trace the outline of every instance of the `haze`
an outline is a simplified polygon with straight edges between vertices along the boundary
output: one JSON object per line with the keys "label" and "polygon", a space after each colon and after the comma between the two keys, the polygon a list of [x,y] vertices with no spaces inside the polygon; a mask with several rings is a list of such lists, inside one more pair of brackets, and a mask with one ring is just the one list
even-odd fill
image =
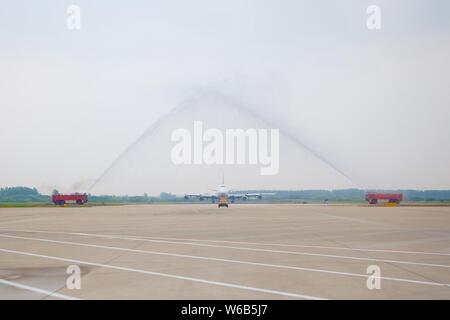
{"label": "haze", "polygon": [[[93,1],[30,1],[2,0],[0,15],[0,186],[34,186],[46,194],[52,190],[123,194],[202,192],[219,184],[224,171],[228,184],[235,188],[269,189],[344,188],[381,188],[450,189],[450,90],[450,3],[446,1],[248,1],[133,1],[129,2]],[[193,120],[202,120],[211,128],[258,128],[277,127],[282,131],[280,173],[271,177],[260,176],[256,166],[174,166],[170,161],[170,132],[179,127],[192,128]],[[382,30],[368,30],[366,8],[373,3],[381,8]],[[71,3],[81,7],[81,30],[68,30],[66,9]]]}

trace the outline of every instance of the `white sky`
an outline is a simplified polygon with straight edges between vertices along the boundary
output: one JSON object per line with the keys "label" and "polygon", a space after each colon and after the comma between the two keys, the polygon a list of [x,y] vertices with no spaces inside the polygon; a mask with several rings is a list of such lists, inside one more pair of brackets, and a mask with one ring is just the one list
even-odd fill
{"label": "white sky", "polygon": [[[109,167],[120,154],[162,116],[181,104],[193,100],[185,110],[167,121],[153,137],[146,137],[109,172],[92,192],[97,193],[137,194],[157,194],[161,191],[180,192],[197,192],[214,187],[220,182],[221,172],[226,172],[227,182],[235,188],[299,189],[304,188],[339,188],[344,187],[441,189],[450,188],[450,19],[450,2],[444,0],[364,1],[247,1],[108,1],[104,0],[42,1],[2,0],[0,14],[0,186],[35,186],[45,193],[55,187],[63,191],[83,191]],[[266,178],[258,175],[259,169],[247,167],[175,168],[166,160],[171,147],[170,131],[180,126],[191,128],[193,120],[203,120],[210,126],[235,127],[238,122],[242,127],[259,126],[261,119],[267,119],[307,147],[302,149],[283,136],[282,165],[279,176]],[[382,30],[372,32],[366,28],[366,7],[372,4],[380,5],[382,12]],[[69,31],[66,27],[66,9],[71,3],[81,7],[81,31]],[[221,98],[243,105],[259,119],[236,114],[236,109]],[[318,159],[323,158],[348,176],[348,180]]]}

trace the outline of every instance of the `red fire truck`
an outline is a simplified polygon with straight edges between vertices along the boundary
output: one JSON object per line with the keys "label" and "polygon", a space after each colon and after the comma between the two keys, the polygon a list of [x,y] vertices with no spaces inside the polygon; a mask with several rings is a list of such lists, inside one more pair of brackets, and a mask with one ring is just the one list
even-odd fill
{"label": "red fire truck", "polygon": [[62,205],[66,204],[66,202],[70,201],[74,201],[77,205],[82,205],[88,202],[88,198],[87,194],[80,194],[77,193],[73,194],[58,194],[52,195],[52,202],[56,205]]}
{"label": "red fire truck", "polygon": [[399,194],[376,193],[372,192],[368,192],[365,196],[365,200],[370,204],[377,204],[379,200],[387,200],[387,202],[392,203],[399,204],[403,199],[403,194],[399,193]]}

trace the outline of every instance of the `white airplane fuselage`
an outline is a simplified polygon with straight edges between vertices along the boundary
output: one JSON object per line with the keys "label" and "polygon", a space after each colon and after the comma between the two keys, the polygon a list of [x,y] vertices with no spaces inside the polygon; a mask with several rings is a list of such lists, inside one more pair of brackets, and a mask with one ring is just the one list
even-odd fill
{"label": "white airplane fuselage", "polygon": [[219,197],[228,197],[228,193],[229,193],[228,189],[225,185],[221,184],[223,185],[220,185],[218,189],[216,194],[218,198]]}

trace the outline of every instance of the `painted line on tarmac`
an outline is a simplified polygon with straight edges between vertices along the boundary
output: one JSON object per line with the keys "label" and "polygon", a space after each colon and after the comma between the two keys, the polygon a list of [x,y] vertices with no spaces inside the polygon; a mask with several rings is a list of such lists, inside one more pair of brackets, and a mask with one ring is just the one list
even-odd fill
{"label": "painted line on tarmac", "polygon": [[349,256],[336,255],[313,253],[293,251],[277,250],[243,247],[228,246],[197,243],[189,242],[179,242],[163,240],[155,240],[148,238],[126,237],[120,236],[96,234],[82,233],[64,233],[62,232],[57,234],[82,236],[95,237],[99,238],[114,239],[136,241],[142,241],[156,243],[165,243],[183,245],[206,247],[220,248],[236,250],[248,251],[263,252],[276,253],[306,256],[311,256],[338,259],[365,261],[374,261],[388,263],[420,266],[442,268],[450,268],[450,265],[434,264],[409,261],[395,260],[387,259],[369,258]]}
{"label": "painted line on tarmac", "polygon": [[79,300],[81,299],[54,292],[43,289],[38,288],[22,284],[1,279],[0,280],[0,284],[2,284],[34,292],[39,293],[45,294],[45,295],[49,296],[66,300]]}
{"label": "painted line on tarmac", "polygon": [[[220,240],[194,239],[161,237],[124,235],[110,235],[86,233],[70,232],[64,232],[40,230],[20,229],[8,229],[0,228],[0,230],[10,232],[42,233],[53,234],[74,235],[78,235],[100,237],[123,238],[127,240],[131,240],[135,239],[140,240],[166,240],[183,241],[206,242],[227,243],[244,244],[249,245],[272,246],[297,247],[301,248],[324,249],[338,250],[370,252],[393,253],[408,254],[427,255],[446,256],[450,256],[450,253],[415,251],[394,250],[386,249],[353,248],[344,247],[328,246],[307,245],[293,244],[269,243],[251,242]],[[178,241],[173,243],[179,243]],[[201,245],[200,243],[195,245]]]}
{"label": "painted line on tarmac", "polygon": [[[250,242],[242,241],[216,240],[201,239],[183,238],[157,237],[152,237],[140,236],[141,238],[150,239],[165,240],[184,241],[205,242],[228,243],[241,244],[250,245],[271,246],[294,247],[304,248],[323,249],[354,251],[380,252],[389,253],[414,254],[445,256],[450,256],[450,253],[427,252],[417,251],[404,251],[400,250],[378,249],[351,248],[345,247],[328,246],[306,245],[293,244],[271,243]],[[131,237],[138,237],[136,236],[128,236]],[[396,231],[391,232],[395,233]]]}
{"label": "painted line on tarmac", "polygon": [[[169,256],[185,258],[205,260],[241,264],[257,266],[295,270],[301,271],[322,273],[347,276],[368,278],[368,274],[360,274],[354,273],[320,269],[271,264],[245,261],[228,259],[216,258],[200,256],[188,255],[145,250],[99,245],[81,243],[66,241],[36,238],[5,235],[0,234],[0,237],[14,238],[19,239],[37,241],[52,243],[80,246],[104,249],[116,250],[128,252],[148,254]],[[418,284],[423,285],[439,286],[450,287],[450,284],[426,281],[399,278],[385,277],[380,277],[380,279],[394,281]]]}
{"label": "painted line on tarmac", "polygon": [[170,278],[179,280],[183,280],[205,284],[244,290],[276,295],[300,299],[317,300],[327,300],[324,298],[294,293],[248,286],[224,282],[207,280],[198,278],[151,271],[106,264],[92,262],[46,255],[0,248],[0,252],[36,257],[53,260],[68,262],[83,265],[88,265],[105,268],[123,271]]}

